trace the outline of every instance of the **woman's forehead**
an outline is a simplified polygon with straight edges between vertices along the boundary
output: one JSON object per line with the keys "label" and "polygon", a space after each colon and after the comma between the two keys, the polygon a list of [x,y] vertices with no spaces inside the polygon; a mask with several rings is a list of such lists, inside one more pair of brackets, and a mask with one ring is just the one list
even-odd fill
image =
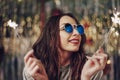
{"label": "woman's forehead", "polygon": [[60,25],[67,23],[73,24],[77,24],[76,23],[74,19],[75,18],[73,18],[69,16],[65,16],[61,17],[61,18],[59,22]]}

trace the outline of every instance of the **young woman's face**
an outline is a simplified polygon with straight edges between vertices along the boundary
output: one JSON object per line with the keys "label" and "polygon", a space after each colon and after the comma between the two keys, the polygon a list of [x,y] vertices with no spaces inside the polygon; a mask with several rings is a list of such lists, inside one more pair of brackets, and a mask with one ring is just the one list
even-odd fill
{"label": "young woman's face", "polygon": [[73,26],[77,26],[77,25],[74,19],[68,16],[63,16],[60,20],[59,24],[60,32],[60,46],[61,50],[65,51],[72,52],[78,51],[80,44],[81,40],[81,36],[75,28],[74,27],[73,32],[69,33],[67,32],[63,29],[65,25],[69,23],[70,24]]}

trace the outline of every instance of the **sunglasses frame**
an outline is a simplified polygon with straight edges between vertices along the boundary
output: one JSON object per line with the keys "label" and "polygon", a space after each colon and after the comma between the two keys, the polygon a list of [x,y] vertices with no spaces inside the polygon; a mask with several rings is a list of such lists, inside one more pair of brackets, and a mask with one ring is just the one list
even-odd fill
{"label": "sunglasses frame", "polygon": [[[64,30],[68,33],[72,33],[74,29],[76,29],[80,35],[84,34],[84,27],[83,26],[79,24],[80,25],[71,25],[70,23],[66,23],[61,29],[60,27],[60,30]],[[72,28],[67,30],[66,26],[67,28],[67,25],[68,27],[72,26],[70,27]],[[82,30],[77,29],[80,28]],[[71,30],[71,31],[70,32],[70,30]]]}

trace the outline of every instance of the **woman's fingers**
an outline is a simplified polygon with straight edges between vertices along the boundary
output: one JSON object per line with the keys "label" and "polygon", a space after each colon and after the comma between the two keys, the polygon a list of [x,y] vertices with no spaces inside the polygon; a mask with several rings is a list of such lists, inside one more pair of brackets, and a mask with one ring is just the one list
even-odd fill
{"label": "woman's fingers", "polygon": [[104,69],[105,66],[107,61],[107,53],[106,55],[102,49],[98,49],[100,50],[97,50],[95,54],[91,57],[87,56],[87,58],[92,60],[92,62],[97,66],[98,64],[100,69]]}
{"label": "woman's fingers", "polygon": [[[44,67],[44,66],[41,61],[36,58],[33,53],[35,52],[32,50],[31,50],[25,55],[24,59],[25,67],[25,71],[36,80],[43,79],[44,80],[48,80],[48,79],[45,68]],[[37,76],[36,77],[36,75],[37,75]]]}
{"label": "woman's fingers", "polygon": [[35,57],[33,54],[33,52],[35,51],[31,50],[25,55],[24,60],[25,64],[26,63],[30,57]]}
{"label": "woman's fingers", "polygon": [[98,53],[104,53],[104,50],[101,48],[100,48],[96,51],[96,55]]}
{"label": "woman's fingers", "polygon": [[39,66],[37,65],[31,70],[31,74],[34,78],[35,74],[37,74],[39,70]]}
{"label": "woman's fingers", "polygon": [[82,75],[85,75],[89,77],[93,76],[94,74],[103,69],[104,69],[105,66],[107,61],[107,53],[106,55],[102,49],[98,49],[100,50],[97,50],[95,54],[92,56],[91,57],[87,56],[87,60],[88,59],[84,66],[82,71]]}
{"label": "woman's fingers", "polygon": [[33,58],[31,57],[30,56],[25,64],[27,67],[31,66],[31,65],[33,62]]}
{"label": "woman's fingers", "polygon": [[97,58],[93,57],[95,58],[91,57],[88,57],[88,60],[91,67],[99,67],[100,65],[100,63]]}
{"label": "woman's fingers", "polygon": [[29,70],[33,70],[36,65],[37,65],[35,61],[33,61],[33,63],[29,66]]}
{"label": "woman's fingers", "polygon": [[94,57],[95,57],[100,60],[98,61],[100,62],[101,66],[105,66],[105,65],[107,61],[107,56],[108,58],[107,54],[103,53],[97,53],[99,54],[95,54]]}

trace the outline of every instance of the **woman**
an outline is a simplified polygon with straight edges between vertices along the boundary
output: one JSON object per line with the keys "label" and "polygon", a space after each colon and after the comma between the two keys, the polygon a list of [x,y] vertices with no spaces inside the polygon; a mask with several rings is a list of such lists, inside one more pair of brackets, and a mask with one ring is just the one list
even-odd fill
{"label": "woman", "polygon": [[42,32],[40,36],[36,42],[33,46],[33,50],[32,50],[26,54],[25,58],[24,56],[25,67],[23,73],[24,80],[66,80],[89,80],[95,77],[96,77],[96,72],[97,74],[99,73],[101,74],[100,70],[104,69],[107,59],[107,55],[104,53],[102,49],[98,49],[98,51],[91,57],[86,57],[84,51],[83,46],[85,42],[85,36],[83,27],[81,26],[77,20],[72,14],[66,13],[67,14],[62,14],[50,17]]}

